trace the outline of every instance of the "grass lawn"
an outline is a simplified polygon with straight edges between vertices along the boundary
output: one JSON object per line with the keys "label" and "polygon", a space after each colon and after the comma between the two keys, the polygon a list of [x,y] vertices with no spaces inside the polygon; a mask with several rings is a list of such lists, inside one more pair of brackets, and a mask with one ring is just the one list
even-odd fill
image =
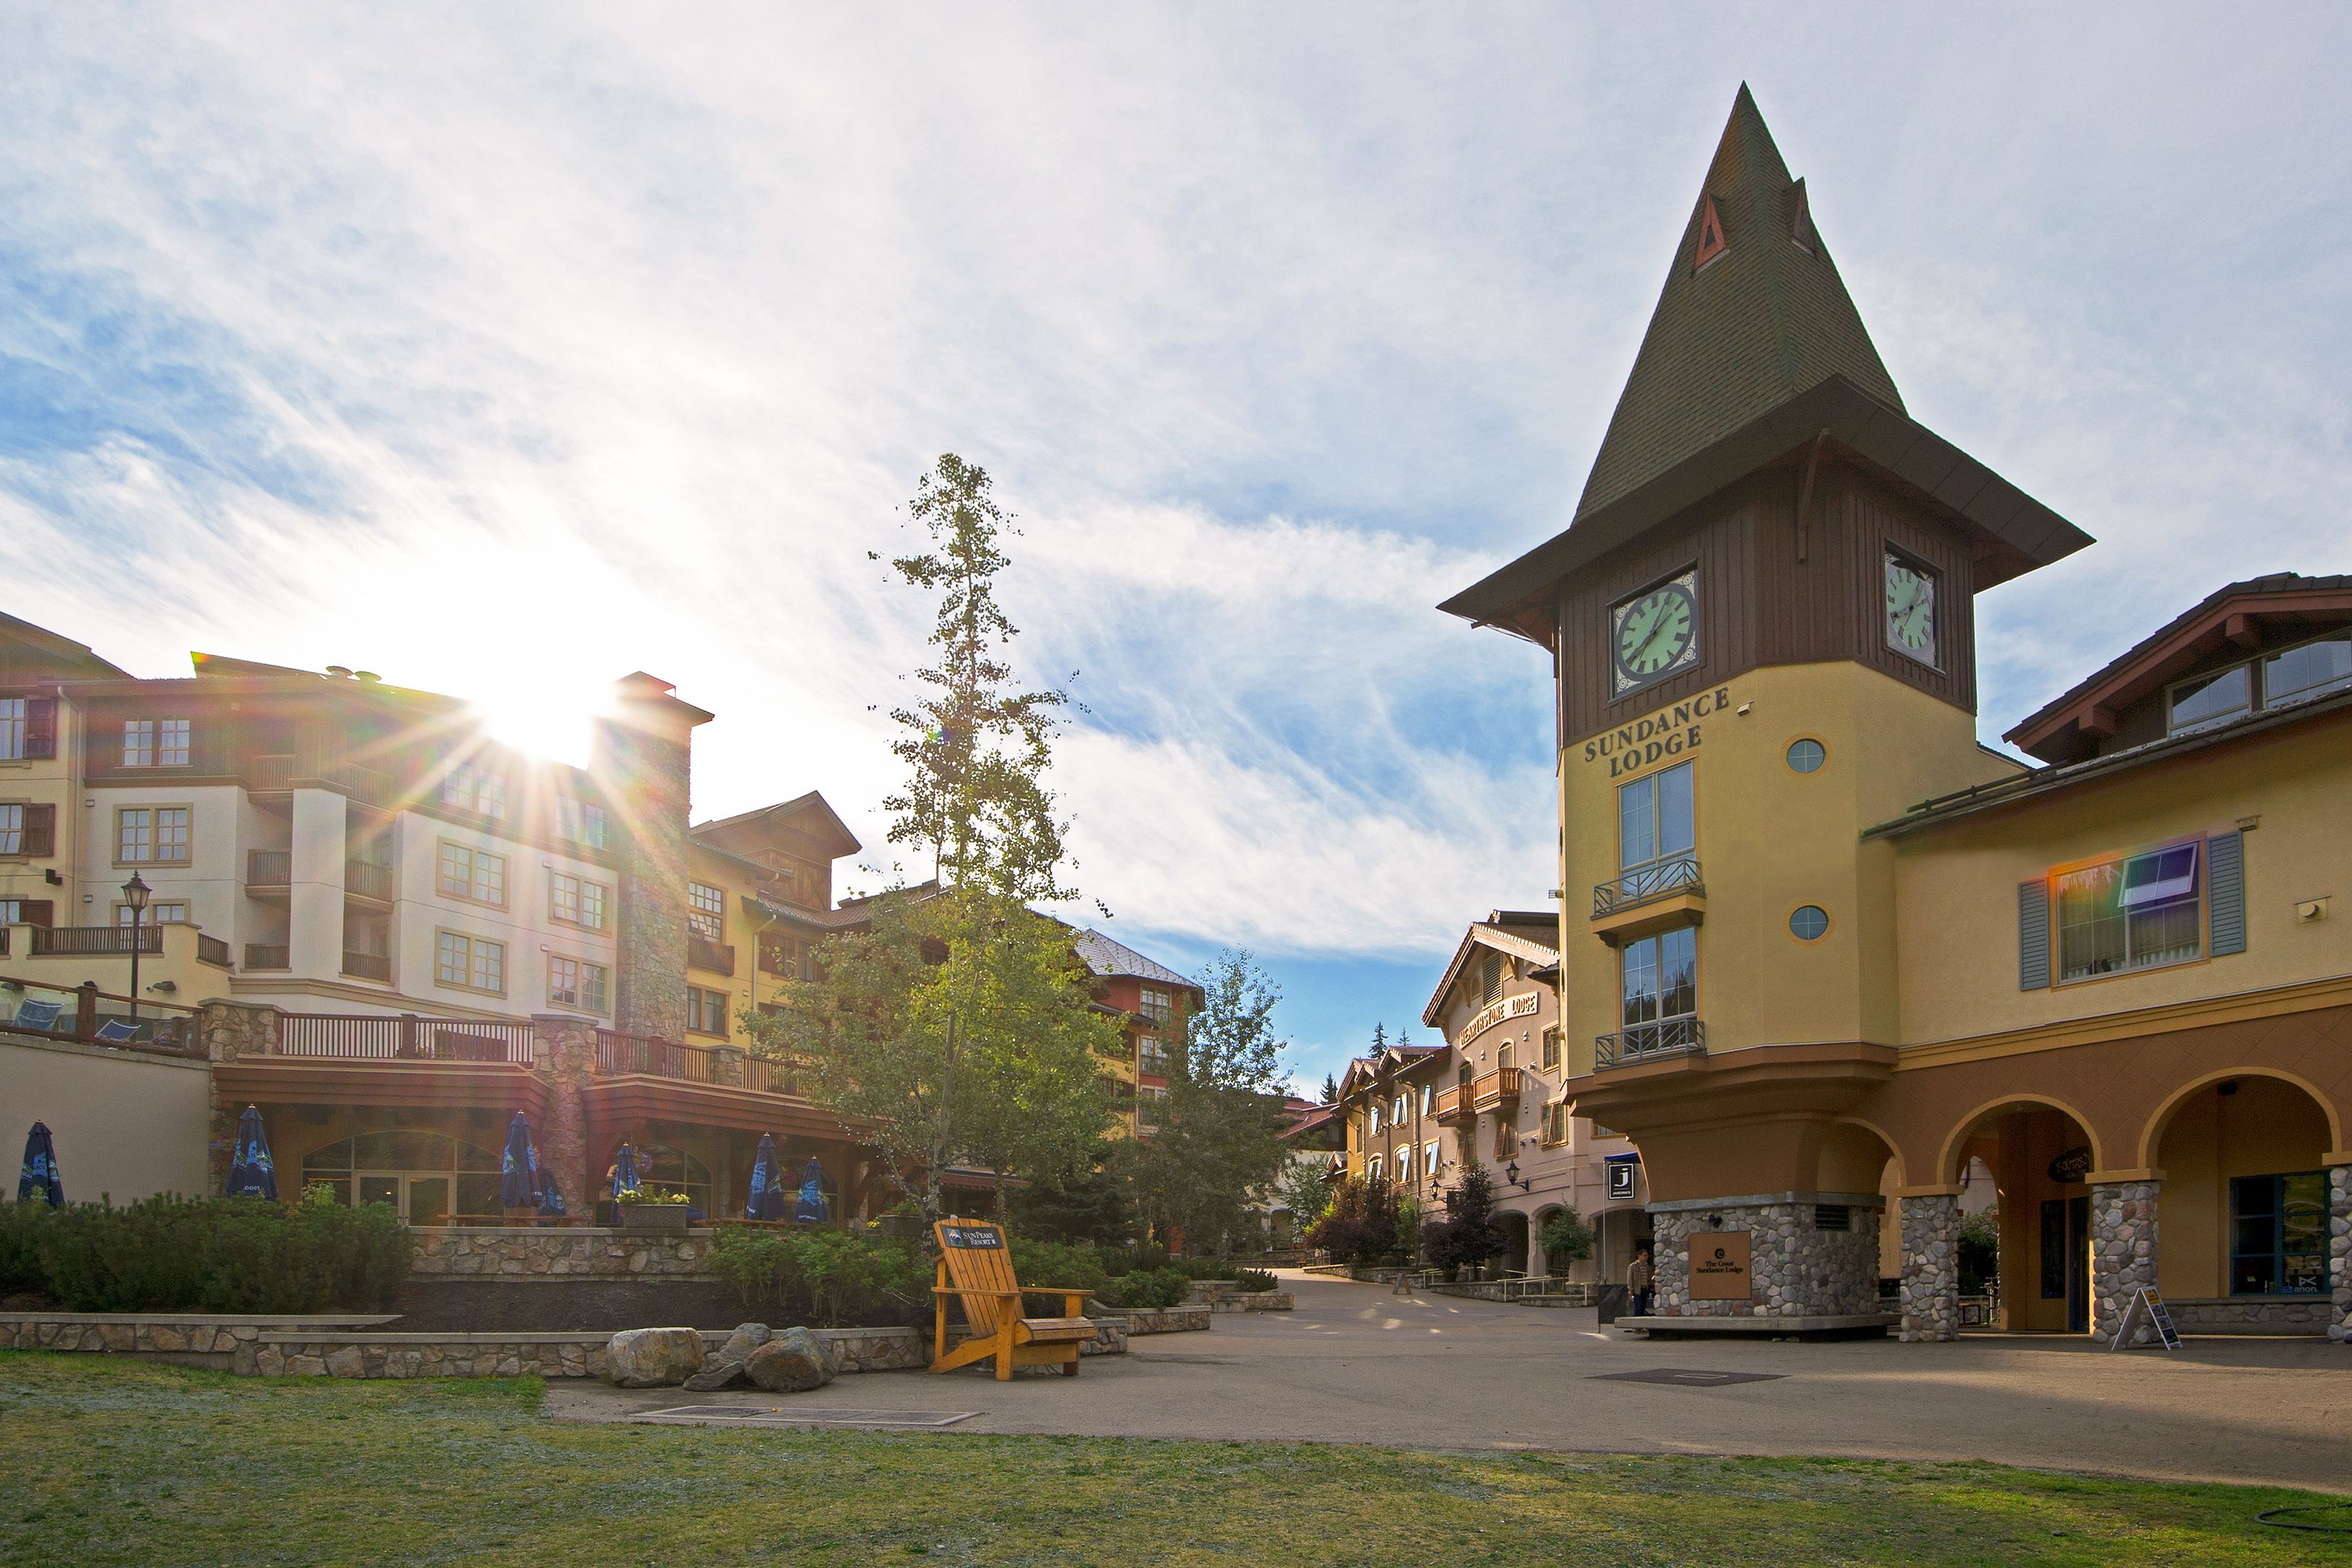
{"label": "grass lawn", "polygon": [[1418,1452],[1295,1445],[558,1425],[542,1418],[538,1382],[256,1381],[101,1356],[0,1353],[0,1563],[151,1565],[279,1563],[655,1564],[942,1563],[1045,1564],[1596,1563],[2352,1563],[2352,1539],[2257,1527],[2258,1510],[2327,1500],[2284,1490],[2143,1484],[1969,1465]]}

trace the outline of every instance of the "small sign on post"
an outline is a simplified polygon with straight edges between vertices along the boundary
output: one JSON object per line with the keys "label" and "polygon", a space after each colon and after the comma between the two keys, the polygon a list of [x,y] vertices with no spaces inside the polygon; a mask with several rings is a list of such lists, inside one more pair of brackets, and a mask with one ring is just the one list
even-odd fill
{"label": "small sign on post", "polygon": [[2141,1288],[2127,1305],[2109,1346],[2112,1351],[2128,1348],[2139,1328],[2144,1324],[2154,1328],[2163,1347],[2169,1351],[2182,1349],[2182,1341],[2159,1293],[2150,1288]]}

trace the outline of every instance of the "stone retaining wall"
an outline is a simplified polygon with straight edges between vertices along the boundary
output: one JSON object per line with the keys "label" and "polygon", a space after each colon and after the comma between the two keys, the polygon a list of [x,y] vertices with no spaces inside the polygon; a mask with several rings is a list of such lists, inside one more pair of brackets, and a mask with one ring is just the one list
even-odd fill
{"label": "stone retaining wall", "polygon": [[1123,1312],[1126,1331],[1130,1336],[1209,1330],[1213,1325],[1212,1311],[1205,1304],[1192,1303],[1168,1309],[1131,1309]]}
{"label": "stone retaining wall", "polygon": [[2330,1167],[2330,1251],[2334,1316],[2326,1330],[2329,1339],[2339,1342],[2352,1341],[2352,1166]]}
{"label": "stone retaining wall", "polygon": [[1213,1312],[1286,1311],[1295,1310],[1296,1299],[1293,1292],[1276,1290],[1210,1298],[1200,1303]]}
{"label": "stone retaining wall", "polygon": [[711,1278],[708,1262],[715,1232],[707,1226],[677,1234],[647,1233],[611,1227],[515,1228],[511,1227],[423,1227],[413,1230],[412,1279],[579,1277],[625,1279],[667,1278]]}
{"label": "stone retaining wall", "polygon": [[2327,1333],[2334,1318],[2333,1302],[2326,1297],[2315,1295],[2299,1298],[2211,1299],[2165,1298],[2166,1305],[2177,1329],[2183,1333],[2321,1336]]}

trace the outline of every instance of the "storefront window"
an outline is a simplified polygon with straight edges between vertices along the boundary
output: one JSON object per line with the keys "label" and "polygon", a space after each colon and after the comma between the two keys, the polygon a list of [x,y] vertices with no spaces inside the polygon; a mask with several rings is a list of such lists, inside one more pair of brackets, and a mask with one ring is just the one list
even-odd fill
{"label": "storefront window", "polygon": [[356,1135],[311,1152],[302,1162],[303,1186],[327,1185],[343,1204],[388,1203],[413,1226],[488,1221],[500,1215],[500,1152],[426,1130],[393,1130]]}
{"label": "storefront window", "polygon": [[2233,1178],[2231,1184],[2232,1247],[2231,1281],[2231,1294],[2326,1294],[2328,1289],[2328,1198],[2326,1172],[2311,1172]]}

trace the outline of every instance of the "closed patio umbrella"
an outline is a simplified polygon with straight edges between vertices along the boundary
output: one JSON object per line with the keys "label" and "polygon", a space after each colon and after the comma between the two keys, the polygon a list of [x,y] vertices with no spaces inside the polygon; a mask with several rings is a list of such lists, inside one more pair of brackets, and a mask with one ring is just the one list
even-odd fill
{"label": "closed patio umbrella", "polygon": [[511,1119],[501,1163],[500,1205],[509,1210],[539,1207],[541,1201],[541,1180],[527,1115],[518,1110]]}
{"label": "closed patio umbrella", "polygon": [[44,1122],[37,1121],[30,1126],[20,1176],[17,1201],[22,1203],[43,1199],[52,1207],[61,1207],[65,1200],[50,1131]]}
{"label": "closed patio umbrella", "polygon": [[614,1169],[612,1200],[617,1205],[629,1196],[642,1192],[642,1183],[635,1154],[632,1145],[625,1142],[620,1145]]}
{"label": "closed patio umbrella", "polygon": [[274,1200],[279,1197],[272,1157],[262,1118],[257,1108],[249,1104],[240,1118],[225,1194],[231,1197],[252,1196]]}
{"label": "closed patio umbrella", "polygon": [[828,1218],[828,1205],[823,1188],[823,1172],[818,1160],[813,1155],[804,1167],[802,1184],[793,1216],[797,1223],[822,1223]]}
{"label": "closed patio umbrella", "polygon": [[538,1210],[543,1216],[562,1217],[568,1213],[566,1205],[555,1177],[551,1172],[543,1172],[541,1176],[541,1194]]}
{"label": "closed patio umbrella", "polygon": [[772,1134],[763,1134],[758,1145],[745,1209],[745,1218],[752,1220],[779,1220],[787,1217],[790,1203],[778,1163],[774,1141]]}

